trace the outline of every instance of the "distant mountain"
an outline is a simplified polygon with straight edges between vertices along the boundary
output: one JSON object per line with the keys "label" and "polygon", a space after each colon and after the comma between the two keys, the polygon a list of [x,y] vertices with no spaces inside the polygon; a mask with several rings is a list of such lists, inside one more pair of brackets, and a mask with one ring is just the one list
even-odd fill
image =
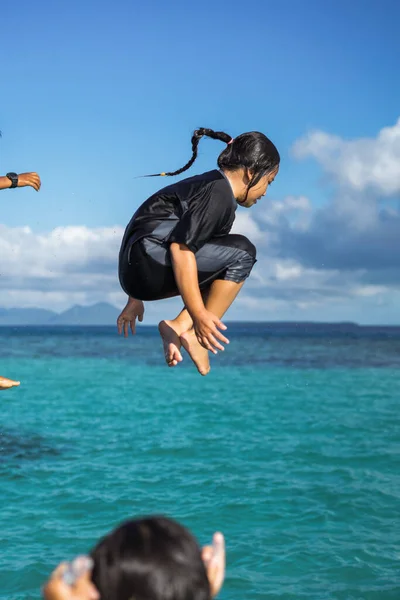
{"label": "distant mountain", "polygon": [[117,308],[107,303],[98,303],[91,306],[84,306],[76,305],[69,309],[59,314],[53,311],[42,309],[5,309],[0,308],[0,326],[47,325],[55,326],[59,325],[67,326],[71,325],[82,326],[98,325],[102,326],[115,325],[119,312]]}
{"label": "distant mountain", "polygon": [[120,311],[115,307],[107,303],[98,303],[91,306],[84,306],[76,305],[64,312],[55,316],[48,324],[55,325],[115,325],[118,316]]}
{"label": "distant mountain", "polygon": [[0,308],[0,326],[17,325],[42,325],[48,323],[50,319],[59,316],[55,312],[43,309],[37,309],[33,308],[21,309],[16,308],[12,309],[8,309]]}

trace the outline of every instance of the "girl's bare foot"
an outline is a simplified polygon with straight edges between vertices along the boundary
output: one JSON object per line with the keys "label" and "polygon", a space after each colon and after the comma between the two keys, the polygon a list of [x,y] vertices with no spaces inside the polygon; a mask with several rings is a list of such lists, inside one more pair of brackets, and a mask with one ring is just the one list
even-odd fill
{"label": "girl's bare foot", "polygon": [[210,370],[209,355],[207,349],[200,345],[193,330],[181,334],[180,339],[183,346],[190,356],[192,360],[196,366],[200,374],[204,376],[208,374]]}
{"label": "girl's bare foot", "polygon": [[174,328],[173,322],[168,320],[164,320],[159,323],[158,327],[163,343],[165,359],[169,367],[173,367],[183,360],[180,350],[181,346],[180,338],[178,332]]}

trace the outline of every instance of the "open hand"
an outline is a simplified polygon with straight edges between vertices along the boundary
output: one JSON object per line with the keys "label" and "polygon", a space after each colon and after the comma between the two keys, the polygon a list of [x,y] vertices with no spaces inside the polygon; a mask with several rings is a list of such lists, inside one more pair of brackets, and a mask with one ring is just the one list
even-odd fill
{"label": "open hand", "polygon": [[40,178],[38,174],[34,172],[30,172],[28,173],[24,173],[18,174],[18,186],[16,187],[24,187],[28,186],[33,187],[38,192],[41,186],[41,182]]}
{"label": "open hand", "polygon": [[222,341],[226,344],[229,344],[229,340],[218,330],[226,330],[227,328],[218,317],[211,312],[206,310],[193,317],[193,324],[197,339],[202,346],[216,355],[218,349],[222,351],[225,349],[218,340]]}
{"label": "open hand", "polygon": [[117,320],[118,333],[121,334],[124,330],[124,337],[128,337],[129,326],[134,336],[136,330],[136,317],[141,322],[143,321],[144,309],[144,305],[142,301],[130,297],[125,307],[119,316]]}

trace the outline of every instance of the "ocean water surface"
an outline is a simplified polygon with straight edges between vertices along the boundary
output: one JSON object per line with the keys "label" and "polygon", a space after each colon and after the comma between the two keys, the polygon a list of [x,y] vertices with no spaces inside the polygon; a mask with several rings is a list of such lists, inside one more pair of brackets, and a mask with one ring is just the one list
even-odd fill
{"label": "ocean water surface", "polygon": [[140,327],[136,338],[120,339],[112,328],[0,328],[0,374],[21,380],[20,388],[1,392],[0,451],[0,600],[24,600],[40,597],[40,585],[59,561],[89,550],[98,538],[124,519],[156,512],[176,518],[191,528],[201,543],[207,543],[216,529],[224,532],[227,545],[227,577],[220,599],[394,600],[400,598],[400,329],[362,329],[286,328],[232,324],[229,328],[231,343],[225,352],[212,359],[212,371],[205,379],[198,375],[186,354],[183,364],[172,370],[164,366],[156,329]]}

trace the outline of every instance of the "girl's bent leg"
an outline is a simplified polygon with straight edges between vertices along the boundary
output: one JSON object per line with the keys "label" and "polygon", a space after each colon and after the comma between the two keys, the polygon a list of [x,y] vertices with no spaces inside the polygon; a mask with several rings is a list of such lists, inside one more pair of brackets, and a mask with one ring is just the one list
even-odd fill
{"label": "girl's bent leg", "polygon": [[[236,297],[256,260],[256,250],[249,240],[241,235],[230,234],[212,240],[201,248],[196,254],[200,289],[204,291],[205,308],[220,318],[223,316]],[[169,254],[169,244],[159,244],[146,240],[134,244],[124,258],[124,267],[120,271],[121,283],[126,292],[135,297],[135,287],[139,288],[137,296],[143,299],[155,300],[174,296],[180,294],[177,289]],[[182,342],[202,375],[207,374],[210,370],[208,351],[199,344],[192,328],[192,318],[184,308],[174,320],[160,322],[159,329],[163,342],[166,361],[171,366],[176,366],[182,359],[180,347]]]}
{"label": "girl's bent leg", "polygon": [[[232,304],[250,273],[256,260],[256,250],[253,244],[244,236],[232,234],[211,240],[196,253],[196,259],[198,267],[199,284],[204,289],[207,285],[207,295],[204,299],[206,309],[221,318]],[[210,371],[208,350],[199,344],[193,328],[193,322],[187,310],[183,309],[179,315],[169,324],[179,336],[182,344],[189,354],[201,374],[205,375]]]}
{"label": "girl's bent leg", "polygon": [[[205,305],[206,309],[215,314],[218,318],[222,318],[225,313],[231,305],[245,282],[236,283],[232,281],[220,280],[215,280],[211,286]],[[197,338],[193,327],[183,333],[180,337],[182,344],[191,357],[193,361],[202,375],[206,375],[210,371],[208,350],[201,345]]]}

